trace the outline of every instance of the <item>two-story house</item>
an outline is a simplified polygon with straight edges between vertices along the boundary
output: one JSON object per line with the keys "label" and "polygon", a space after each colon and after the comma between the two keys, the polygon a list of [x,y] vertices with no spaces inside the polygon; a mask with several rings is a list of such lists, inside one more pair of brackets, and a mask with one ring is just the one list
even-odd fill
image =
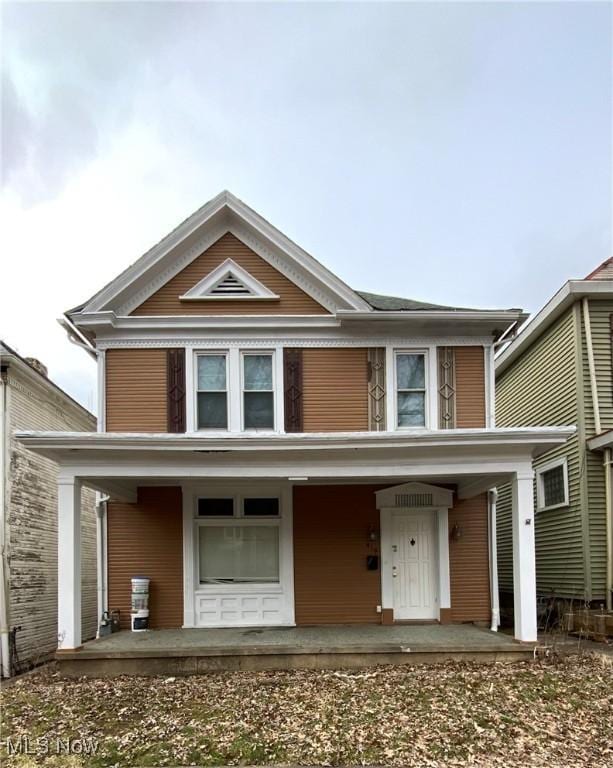
{"label": "two-story house", "polygon": [[224,192],[205,205],[88,301],[66,313],[68,331],[99,356],[100,425],[98,434],[32,433],[20,435],[26,446],[59,462],[60,623],[63,631],[62,650],[80,646],[79,518],[81,485],[109,495],[103,541],[106,604],[129,616],[131,575],[151,578],[150,617],[152,628],[198,628],[391,623],[417,621],[491,623],[495,600],[488,490],[502,480],[512,482],[516,615],[515,636],[522,641],[536,640],[532,474],[532,459],[566,442],[569,429],[496,429],[494,423],[494,342],[523,316],[522,311],[464,309],[356,292],[233,195]]}
{"label": "two-story house", "polygon": [[[568,442],[535,459],[536,545],[537,591],[543,597],[596,605],[604,603],[611,611],[613,582],[613,505],[611,485],[611,452],[613,448],[613,259],[609,259],[584,279],[567,281],[522,330],[498,357],[496,362],[497,420],[499,425],[511,428],[544,425],[576,425],[576,433]],[[511,507],[509,487],[501,489],[498,505],[498,526],[499,582],[503,599],[513,593]]]}
{"label": "two-story house", "polygon": [[[0,341],[0,668],[2,677],[10,677],[51,658],[58,646],[57,616],[58,612],[58,571],[57,488],[58,466],[54,461],[26,450],[14,436],[20,430],[96,431],[96,418],[50,379],[45,365],[34,358],[24,358],[5,342]],[[82,605],[80,629],[85,639],[95,638],[98,621],[96,557],[96,515],[93,491],[85,491],[82,498],[80,520]]]}

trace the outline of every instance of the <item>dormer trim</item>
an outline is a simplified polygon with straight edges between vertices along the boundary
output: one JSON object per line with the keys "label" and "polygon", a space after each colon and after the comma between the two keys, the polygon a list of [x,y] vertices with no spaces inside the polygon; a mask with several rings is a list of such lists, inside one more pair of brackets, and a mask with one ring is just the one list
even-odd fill
{"label": "dormer trim", "polygon": [[247,271],[233,260],[228,258],[202,279],[188,291],[178,298],[182,301],[204,301],[211,300],[218,301],[263,300],[272,301],[279,300],[279,296],[274,293]]}

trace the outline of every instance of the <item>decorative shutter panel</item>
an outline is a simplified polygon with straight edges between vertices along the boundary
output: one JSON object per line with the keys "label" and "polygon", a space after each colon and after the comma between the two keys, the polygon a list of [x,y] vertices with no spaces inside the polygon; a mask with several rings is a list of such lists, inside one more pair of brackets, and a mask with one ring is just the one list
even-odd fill
{"label": "decorative shutter panel", "polygon": [[284,398],[285,432],[303,432],[303,358],[301,349],[293,348],[284,348]]}
{"label": "decorative shutter panel", "polygon": [[185,377],[185,349],[167,349],[167,428],[169,433],[184,433],[186,429],[186,400]]}
{"label": "decorative shutter panel", "polygon": [[455,360],[455,351],[453,347],[438,347],[437,351],[438,355],[438,389],[439,411],[439,429],[452,429],[456,427],[456,383]]}
{"label": "decorative shutter panel", "polygon": [[368,368],[368,420],[369,424],[368,429],[371,431],[386,431],[386,395],[385,364],[386,348],[369,348],[367,352]]}

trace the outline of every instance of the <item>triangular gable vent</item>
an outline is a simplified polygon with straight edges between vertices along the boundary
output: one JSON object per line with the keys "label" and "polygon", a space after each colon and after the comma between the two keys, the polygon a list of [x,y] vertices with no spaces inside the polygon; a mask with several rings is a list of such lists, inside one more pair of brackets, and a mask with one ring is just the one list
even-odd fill
{"label": "triangular gable vent", "polygon": [[242,296],[246,295],[250,296],[254,293],[232,273],[229,273],[226,277],[221,280],[218,284],[209,291],[209,295],[228,296]]}
{"label": "triangular gable vent", "polygon": [[255,300],[278,300],[279,296],[275,294],[243,268],[231,259],[227,259],[188,291],[179,298],[183,300],[238,300],[242,299]]}

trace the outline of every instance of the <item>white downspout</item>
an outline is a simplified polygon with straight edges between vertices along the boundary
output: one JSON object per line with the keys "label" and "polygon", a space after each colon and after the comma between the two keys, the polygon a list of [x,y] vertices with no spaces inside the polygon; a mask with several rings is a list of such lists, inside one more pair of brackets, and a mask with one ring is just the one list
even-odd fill
{"label": "white downspout", "polygon": [[497,558],[497,538],[496,521],[498,492],[496,488],[489,489],[488,496],[489,517],[488,515],[490,540],[489,553],[489,570],[491,602],[491,631],[497,632],[500,624],[499,596]]}
{"label": "white downspout", "polygon": [[6,543],[6,494],[7,462],[7,392],[8,386],[5,375],[3,372],[0,376],[0,662],[1,676],[8,679],[11,673],[10,666],[8,615],[8,600],[7,577],[8,573]]}
{"label": "white downspout", "polygon": [[106,561],[107,545],[107,503],[109,496],[96,493],[96,511],[97,575],[97,638],[99,631],[100,621],[104,612],[108,609],[107,602],[107,565]]}
{"label": "white downspout", "polygon": [[585,296],[582,300],[583,318],[586,337],[588,365],[590,379],[591,395],[594,413],[595,435],[601,434],[601,425],[597,383],[591,328],[588,299]]}
{"label": "white downspout", "polygon": [[[606,553],[606,586],[605,584],[607,610],[613,610],[613,544],[612,540],[613,516],[613,510],[611,480],[611,450],[607,447],[604,454],[605,488]],[[589,312],[589,302],[587,297],[583,297],[582,302],[583,319],[585,331],[592,403],[594,415],[594,427],[596,436],[602,432],[598,394],[597,379],[591,329],[591,324]]]}

